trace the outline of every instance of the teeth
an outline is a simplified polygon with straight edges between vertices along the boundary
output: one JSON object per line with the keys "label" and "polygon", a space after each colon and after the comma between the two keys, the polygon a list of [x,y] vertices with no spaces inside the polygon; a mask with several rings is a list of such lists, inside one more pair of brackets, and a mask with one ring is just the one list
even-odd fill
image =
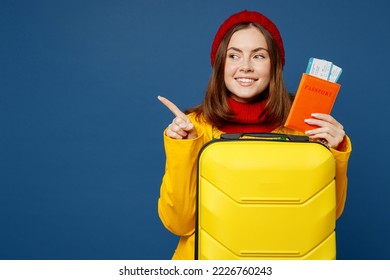
{"label": "teeth", "polygon": [[254,82],[254,79],[246,78],[239,78],[237,79],[239,82],[248,83]]}

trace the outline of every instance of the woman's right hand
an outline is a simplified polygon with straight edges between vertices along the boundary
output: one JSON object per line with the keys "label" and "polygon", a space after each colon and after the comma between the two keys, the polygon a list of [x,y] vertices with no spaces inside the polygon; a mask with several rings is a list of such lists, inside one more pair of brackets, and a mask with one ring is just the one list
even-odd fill
{"label": "woman's right hand", "polygon": [[171,138],[176,139],[193,139],[197,137],[197,132],[195,126],[191,122],[187,115],[182,112],[176,105],[164,97],[158,96],[158,99],[176,116],[168,127],[166,131],[166,135]]}

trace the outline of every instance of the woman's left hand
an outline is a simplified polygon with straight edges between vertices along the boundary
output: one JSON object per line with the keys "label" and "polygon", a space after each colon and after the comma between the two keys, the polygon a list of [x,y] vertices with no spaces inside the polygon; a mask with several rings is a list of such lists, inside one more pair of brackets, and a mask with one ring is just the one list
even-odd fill
{"label": "woman's left hand", "polygon": [[305,132],[311,139],[316,139],[322,142],[325,142],[326,145],[331,148],[337,148],[344,138],[345,134],[344,127],[336,120],[332,116],[328,114],[314,113],[310,119],[306,119],[305,122],[310,125],[318,126],[318,128],[314,128]]}

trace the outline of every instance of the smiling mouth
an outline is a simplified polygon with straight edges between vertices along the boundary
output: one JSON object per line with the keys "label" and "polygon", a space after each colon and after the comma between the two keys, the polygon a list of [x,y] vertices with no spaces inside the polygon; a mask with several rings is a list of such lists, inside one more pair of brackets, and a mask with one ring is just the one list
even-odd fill
{"label": "smiling mouth", "polygon": [[256,80],[257,79],[249,78],[237,78],[235,79],[239,84],[247,86],[249,85],[252,85]]}

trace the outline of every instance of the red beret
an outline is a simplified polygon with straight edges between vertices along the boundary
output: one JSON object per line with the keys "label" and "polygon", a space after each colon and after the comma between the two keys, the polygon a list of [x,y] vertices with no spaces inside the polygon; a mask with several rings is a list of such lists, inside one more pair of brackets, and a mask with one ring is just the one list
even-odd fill
{"label": "red beret", "polygon": [[285,63],[285,56],[282,38],[276,25],[269,19],[265,16],[255,11],[250,11],[244,10],[229,17],[219,28],[216,34],[212,45],[211,56],[211,64],[213,68],[214,66],[215,56],[218,48],[222,40],[225,35],[231,28],[240,23],[247,22],[251,22],[256,23],[260,25],[270,33],[277,46],[282,63],[283,67]]}

